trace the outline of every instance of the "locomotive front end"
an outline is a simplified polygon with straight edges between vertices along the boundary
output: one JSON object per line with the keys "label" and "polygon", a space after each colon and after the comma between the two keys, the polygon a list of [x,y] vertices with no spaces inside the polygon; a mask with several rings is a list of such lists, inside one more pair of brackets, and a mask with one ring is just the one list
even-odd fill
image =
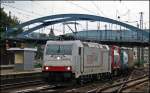
{"label": "locomotive front end", "polygon": [[72,44],[65,44],[61,42],[59,43],[47,43],[45,47],[44,54],[44,60],[42,72],[44,73],[44,78],[46,81],[47,82],[51,82],[49,83],[56,82],[64,82],[64,81],[66,82],[71,81],[74,76],[73,76],[72,59],[72,48],[73,48]]}

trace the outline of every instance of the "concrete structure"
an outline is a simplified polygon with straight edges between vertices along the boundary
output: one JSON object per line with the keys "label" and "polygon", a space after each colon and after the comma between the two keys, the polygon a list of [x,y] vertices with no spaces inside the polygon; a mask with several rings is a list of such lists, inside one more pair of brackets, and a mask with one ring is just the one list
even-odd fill
{"label": "concrete structure", "polygon": [[15,63],[14,69],[17,70],[21,70],[19,71],[26,70],[33,70],[34,66],[33,67],[34,56],[35,56],[34,52],[38,50],[37,49],[31,48],[10,48],[6,50],[10,51],[14,51],[15,58],[14,61],[15,59],[14,63]]}
{"label": "concrete structure", "polygon": [[[144,62],[148,63],[149,61],[149,52],[148,54],[149,50],[148,47],[144,47],[143,50],[144,50],[143,53],[144,51],[143,55],[144,59],[143,57],[144,61]],[[137,60],[138,60],[137,49],[137,47],[133,49],[134,53],[134,59]],[[142,55],[140,51],[140,57],[141,59]],[[141,49],[139,50],[141,51]]]}

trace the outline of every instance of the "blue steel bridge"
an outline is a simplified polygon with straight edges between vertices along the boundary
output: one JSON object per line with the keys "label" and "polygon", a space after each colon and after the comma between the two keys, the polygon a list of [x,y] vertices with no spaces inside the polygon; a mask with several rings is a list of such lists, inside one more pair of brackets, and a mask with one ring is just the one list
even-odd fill
{"label": "blue steel bridge", "polygon": [[[139,46],[150,46],[150,31],[148,30],[143,30],[136,27],[123,22],[122,22],[112,19],[100,16],[95,15],[81,14],[60,14],[56,15],[52,15],[39,18],[28,21],[24,23],[18,25],[14,28],[11,28],[7,30],[7,39],[11,40],[22,41],[32,41],[30,42],[37,40],[35,41],[44,42],[44,44],[47,40],[51,39],[53,40],[61,37],[61,41],[63,39],[71,40],[69,39],[78,39],[84,41],[89,41],[107,44],[114,44],[125,45],[130,46],[128,45]],[[50,26],[57,24],[62,24],[66,22],[75,22],[77,23],[79,21],[89,21],[100,22],[104,22],[112,26],[115,25],[121,26],[119,27],[123,29],[112,29],[108,28],[101,30],[102,29],[94,30],[98,28],[96,28],[92,30],[90,29],[91,30],[78,31],[76,26],[78,26],[75,23],[75,28],[74,30],[70,28],[72,32],[73,33],[70,33],[64,34],[60,36],[56,36],[56,38],[44,38],[40,37],[40,38],[29,37],[30,34],[37,30],[45,27]],[[22,29],[24,30],[23,32],[19,33],[16,37],[10,38],[11,37],[11,33],[20,30],[18,29]],[[24,29],[24,28],[28,27],[28,29]]]}

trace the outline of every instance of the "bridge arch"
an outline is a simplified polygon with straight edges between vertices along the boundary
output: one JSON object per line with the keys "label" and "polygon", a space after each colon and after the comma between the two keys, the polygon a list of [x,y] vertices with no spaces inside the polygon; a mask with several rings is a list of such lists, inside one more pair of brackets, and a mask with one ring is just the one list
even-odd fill
{"label": "bridge arch", "polygon": [[[15,28],[19,29],[17,28],[22,28],[29,25],[36,23],[43,23],[39,25],[29,29],[21,33],[20,35],[24,35],[29,34],[29,33],[41,28],[47,26],[56,24],[68,21],[83,21],[81,20],[86,21],[86,20],[89,21],[98,21],[110,23],[119,25],[129,29],[132,31],[137,32],[144,35],[144,36],[149,37],[149,36],[148,32],[147,32],[143,30],[133,26],[119,21],[104,17],[94,15],[84,14],[59,14],[55,15],[52,15],[39,18],[28,21],[18,25]],[[8,33],[16,30],[13,29],[10,29],[9,28]]]}

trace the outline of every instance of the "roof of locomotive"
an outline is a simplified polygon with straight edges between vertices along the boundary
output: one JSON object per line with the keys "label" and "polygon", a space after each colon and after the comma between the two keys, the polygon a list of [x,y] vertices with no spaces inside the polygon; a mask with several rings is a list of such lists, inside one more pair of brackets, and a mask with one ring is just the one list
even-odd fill
{"label": "roof of locomotive", "polygon": [[87,42],[83,42],[83,45],[89,47],[93,47],[100,48],[109,49],[109,46],[108,45],[98,44],[100,43]]}
{"label": "roof of locomotive", "polygon": [[82,47],[83,45],[81,41],[79,40],[71,40],[67,41],[47,41],[46,45],[47,44],[58,44],[58,45],[60,44],[63,45],[61,44],[66,45],[75,44],[79,47]]}
{"label": "roof of locomotive", "polygon": [[100,48],[109,49],[109,46],[108,45],[104,45],[92,42],[83,42],[79,40],[71,40],[67,41],[47,41],[47,44],[72,44],[76,43],[77,44],[81,47],[85,46],[88,47],[93,47]]}

